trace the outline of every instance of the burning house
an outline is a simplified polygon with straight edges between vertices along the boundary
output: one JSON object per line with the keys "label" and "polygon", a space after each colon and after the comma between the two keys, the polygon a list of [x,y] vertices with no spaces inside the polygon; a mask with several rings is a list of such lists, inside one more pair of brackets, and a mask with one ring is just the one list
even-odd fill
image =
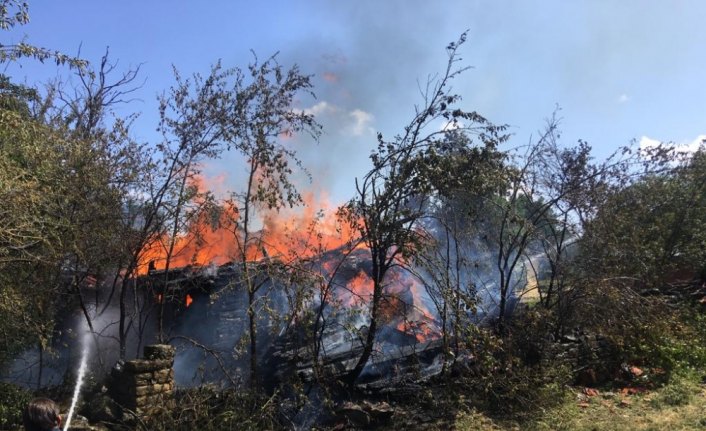
{"label": "burning house", "polygon": [[[152,319],[162,315],[165,338],[184,345],[177,352],[175,362],[176,380],[179,385],[198,384],[205,381],[224,381],[224,374],[246,376],[248,365],[249,303],[253,304],[256,323],[256,351],[262,379],[276,381],[289,374],[295,374],[306,380],[318,373],[339,377],[350,371],[360,358],[368,331],[373,290],[371,253],[354,240],[360,233],[348,226],[341,226],[331,210],[326,218],[313,212],[313,203],[299,217],[288,214],[264,215],[260,231],[246,234],[227,220],[238,220],[238,214],[226,214],[215,229],[200,221],[177,239],[167,270],[163,246],[145,250],[141,267],[146,268],[138,280],[138,287],[164,312],[152,313]],[[357,382],[371,383],[415,374],[421,376],[440,372],[443,366],[442,324],[437,307],[419,275],[401,265],[394,265],[385,276],[372,355]],[[482,287],[465,295],[480,306],[467,310],[470,319],[492,316],[497,294],[493,276],[488,273],[477,280],[457,280],[460,285]],[[475,265],[474,270],[477,274],[489,272]],[[487,256],[477,258],[490,262]]]}
{"label": "burning house", "polygon": [[[264,380],[275,381],[293,372],[306,381],[313,376],[315,365],[328,376],[340,377],[352,369],[359,358],[368,324],[365,310],[372,295],[371,264],[366,250],[358,249],[350,253],[333,272],[333,263],[344,258],[340,250],[329,251],[319,260],[310,264],[309,268],[326,280],[325,292],[308,287],[310,294],[293,310],[292,292],[302,292],[301,286],[288,286],[265,268],[263,262],[251,264],[262,287],[258,292],[257,306],[258,322],[258,361],[265,365]],[[172,336],[222,352],[226,365],[236,373],[245,363],[236,353],[247,332],[247,290],[241,281],[243,264],[226,263],[222,265],[189,266],[168,270],[152,270],[140,279],[139,285],[151,292],[156,302],[165,301],[165,327]],[[382,306],[379,328],[374,354],[359,381],[370,382],[412,375],[408,371],[413,368],[421,375],[435,374],[441,370],[441,328],[430,307],[421,283],[403,269],[397,267],[391,271]],[[203,380],[217,379],[222,370],[205,370],[203,353],[193,349],[185,349],[176,355],[177,383],[186,384],[195,377],[193,371],[199,369]]]}

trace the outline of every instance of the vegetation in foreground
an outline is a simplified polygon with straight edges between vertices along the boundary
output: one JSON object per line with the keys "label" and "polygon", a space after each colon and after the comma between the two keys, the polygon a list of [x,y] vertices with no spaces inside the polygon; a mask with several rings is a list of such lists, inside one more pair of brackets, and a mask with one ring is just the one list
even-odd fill
{"label": "vegetation in foreground", "polygon": [[[114,67],[105,56],[94,71],[84,62],[58,55],[56,62],[72,65],[81,84],[69,92],[59,84],[44,94],[1,77],[0,86],[0,312],[0,366],[7,366],[21,351],[34,346],[41,355],[54,353],[63,313],[79,309],[95,334],[86,289],[103,289],[108,299],[94,294],[94,312],[117,302],[116,334],[106,340],[126,359],[130,337],[142,337],[147,316],[158,316],[158,340],[165,340],[164,303],[131,294],[155,247],[163,269],[176,265],[182,238],[203,220],[230,229],[248,298],[246,342],[222,354],[248,358],[249,385],[225,390],[204,387],[177,391],[178,408],[128,423],[106,423],[116,429],[278,429],[304,424],[325,429],[359,428],[476,429],[689,429],[702,427],[706,357],[706,291],[706,151],[683,155],[668,146],[637,150],[626,148],[604,161],[593,160],[589,144],[561,145],[557,116],[551,117],[537,139],[519,151],[500,148],[513,137],[476,112],[460,109],[461,96],[451,93],[451,81],[462,74],[456,49],[466,41],[464,35],[447,47],[448,61],[443,73],[427,84],[423,102],[395,138],[379,136],[369,172],[358,181],[354,198],[338,209],[338,223],[358,235],[345,246],[366,248],[372,261],[370,306],[357,310],[369,319],[368,331],[350,330],[364,341],[362,355],[348,375],[336,380],[316,373],[317,398],[294,376],[267,396],[259,384],[257,315],[271,311],[259,296],[264,280],[279,278],[292,306],[276,319],[302,324],[304,336],[296,341],[319,359],[331,292],[332,278],[311,277],[310,259],[267,254],[266,233],[252,230],[265,212],[303,203],[292,179],[300,159],[279,140],[296,132],[318,136],[321,128],[310,113],[292,110],[294,96],[311,92],[311,81],[295,67],[285,71],[273,57],[242,69],[214,66],[208,76],[185,79],[176,73],[174,86],[160,101],[160,142],[140,145],[131,139],[130,118],[113,118],[110,108],[127,93],[139,70],[128,71],[110,84]],[[392,296],[388,270],[398,266],[415,273],[437,309],[445,373],[431,381],[375,395],[361,393],[353,386],[375,349],[378,326],[390,311],[383,306]],[[228,151],[237,151],[247,163],[248,183],[222,201],[195,186],[200,167]],[[3,384],[0,393],[0,428],[16,429],[20,411],[32,392]],[[0,15],[6,27],[27,23],[26,3],[0,0]],[[481,327],[474,319],[485,314],[483,296],[486,285],[497,291],[497,319]],[[16,61],[19,57],[50,58],[48,52],[25,46],[7,47],[1,61]],[[294,415],[306,406],[323,414],[310,423]],[[518,291],[532,298],[511,312]],[[318,300],[318,311],[305,306]]]}

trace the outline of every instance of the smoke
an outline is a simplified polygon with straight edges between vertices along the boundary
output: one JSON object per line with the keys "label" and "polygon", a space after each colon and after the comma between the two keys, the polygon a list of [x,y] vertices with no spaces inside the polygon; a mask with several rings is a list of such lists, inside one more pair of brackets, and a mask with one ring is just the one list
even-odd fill
{"label": "smoke", "polygon": [[[28,349],[17,357],[0,377],[0,379],[30,388],[42,388],[60,385],[73,375],[79,366],[84,344],[93,352],[87,360],[87,367],[91,374],[99,378],[107,373],[120,356],[118,327],[119,319],[118,294],[113,295],[110,303],[107,302],[110,292],[110,285],[98,283],[97,287],[83,289],[84,298],[94,298],[95,302],[86,302],[86,312],[91,322],[90,326],[82,310],[76,305],[63,314],[56,316],[54,332],[49,344],[42,350],[37,345]],[[128,287],[125,297],[130,309],[128,312],[131,316],[134,309],[137,314],[130,322],[126,341],[128,358],[138,357],[145,340],[153,340],[156,327],[145,309],[145,295],[133,296],[133,290]],[[86,333],[90,335],[86,340]]]}

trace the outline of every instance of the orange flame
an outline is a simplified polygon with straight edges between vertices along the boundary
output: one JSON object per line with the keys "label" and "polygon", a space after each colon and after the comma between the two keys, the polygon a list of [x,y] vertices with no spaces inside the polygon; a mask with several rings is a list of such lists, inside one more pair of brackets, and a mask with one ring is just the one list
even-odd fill
{"label": "orange flame", "polygon": [[365,271],[361,270],[351,279],[347,283],[339,293],[338,298],[342,305],[349,307],[365,305],[369,303],[371,299],[373,290],[373,281]]}
{"label": "orange flame", "polygon": [[[189,265],[205,265],[212,264],[221,265],[229,262],[256,261],[266,258],[275,258],[285,260],[291,260],[311,257],[322,251],[338,248],[353,240],[356,236],[354,230],[337,220],[334,207],[324,198],[317,200],[312,193],[303,195],[304,203],[303,210],[286,209],[279,212],[273,211],[267,212],[263,215],[262,228],[256,232],[251,232],[248,243],[243,247],[243,232],[239,224],[243,222],[239,212],[231,207],[224,207],[214,221],[210,215],[202,213],[190,223],[187,232],[176,237],[173,254],[169,258],[169,267],[174,268]],[[151,241],[143,250],[138,271],[140,275],[146,274],[151,263],[155,269],[165,269],[170,239],[166,236],[160,236]],[[192,185],[203,191],[205,186],[204,178],[196,178]]]}
{"label": "orange flame", "polygon": [[[303,195],[304,207],[297,210],[287,209],[278,212],[270,211],[263,215],[261,229],[251,234],[251,240],[243,246],[244,237],[239,225],[242,221],[240,212],[232,208],[222,208],[216,219],[206,214],[201,214],[190,223],[187,231],[175,238],[174,254],[169,258],[169,268],[175,268],[190,265],[220,265],[230,262],[255,261],[266,259],[275,259],[290,261],[315,257],[328,250],[333,250],[346,246],[364,247],[360,241],[356,241],[357,231],[346,224],[341,224],[336,216],[335,206],[331,205],[326,198],[316,199],[312,192]],[[418,341],[439,338],[439,330],[432,313],[421,300],[423,288],[416,278],[399,270],[390,270],[387,285],[385,302],[382,306],[382,318],[388,324],[393,324],[394,318],[404,317],[396,326],[398,330],[414,335]],[[337,292],[337,302],[346,307],[365,306],[370,303],[373,290],[373,281],[367,272],[361,269]],[[157,237],[143,250],[139,274],[146,274],[148,267],[159,270],[165,268],[167,260],[168,237]],[[337,264],[334,259],[322,263],[323,269],[331,275]],[[208,187],[204,178],[196,178],[192,185],[203,191]],[[187,308],[192,304],[193,298],[187,294],[185,301]],[[216,186],[220,187],[224,178],[220,177]],[[409,300],[401,300],[403,296],[412,300],[408,305]]]}

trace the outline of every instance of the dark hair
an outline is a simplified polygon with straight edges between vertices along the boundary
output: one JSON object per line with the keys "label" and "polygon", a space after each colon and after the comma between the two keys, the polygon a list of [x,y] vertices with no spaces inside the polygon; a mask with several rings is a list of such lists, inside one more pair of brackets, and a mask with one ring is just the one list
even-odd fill
{"label": "dark hair", "polygon": [[35,398],[27,405],[23,413],[23,422],[26,431],[50,431],[56,427],[60,423],[59,409],[56,403],[50,399],[46,398]]}

